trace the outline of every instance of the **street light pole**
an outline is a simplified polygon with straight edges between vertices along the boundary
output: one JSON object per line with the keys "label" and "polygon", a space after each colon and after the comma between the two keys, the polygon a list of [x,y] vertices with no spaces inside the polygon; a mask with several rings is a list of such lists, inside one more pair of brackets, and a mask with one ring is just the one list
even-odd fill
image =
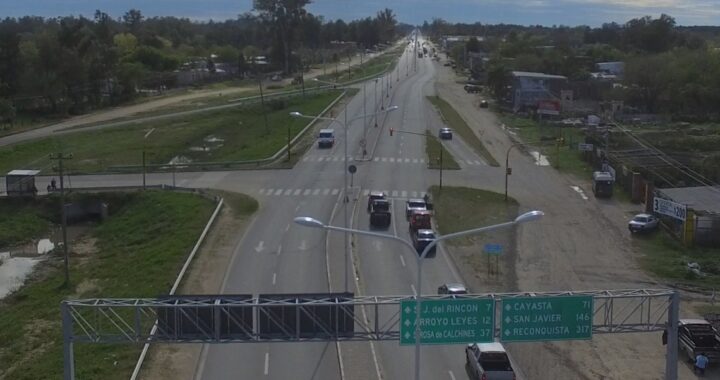
{"label": "street light pole", "polygon": [[[378,78],[376,78],[374,82],[375,82],[374,93],[374,110],[377,111],[377,90]],[[375,116],[374,121],[374,127],[376,128],[378,127],[377,123],[377,119]]]}
{"label": "street light pole", "polygon": [[545,214],[541,211],[529,211],[519,216],[512,221],[489,226],[462,231],[436,237],[432,242],[425,247],[420,255],[417,255],[417,251],[411,242],[402,238],[392,235],[327,225],[311,217],[297,217],[293,219],[295,223],[308,227],[321,228],[332,231],[342,231],[391,240],[398,242],[410,249],[417,258],[417,269],[418,271],[416,285],[415,336],[415,379],[420,380],[421,338],[422,286],[422,272],[423,260],[426,256],[436,245],[442,241],[473,234],[481,233],[513,226],[520,223],[527,222],[539,219]]}

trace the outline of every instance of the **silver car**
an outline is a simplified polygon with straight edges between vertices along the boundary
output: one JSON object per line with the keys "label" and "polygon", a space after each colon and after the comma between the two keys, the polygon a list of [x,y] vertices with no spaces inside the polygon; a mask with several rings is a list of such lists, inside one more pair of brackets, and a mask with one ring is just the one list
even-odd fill
{"label": "silver car", "polygon": [[659,219],[653,215],[644,213],[642,214],[636,214],[633,218],[628,224],[629,231],[632,233],[645,232],[652,231],[657,229],[659,223]]}

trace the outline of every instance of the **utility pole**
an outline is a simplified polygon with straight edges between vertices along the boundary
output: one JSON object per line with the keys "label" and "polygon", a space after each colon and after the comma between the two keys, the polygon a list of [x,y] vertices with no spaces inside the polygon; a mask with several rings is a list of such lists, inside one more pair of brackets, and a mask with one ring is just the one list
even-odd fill
{"label": "utility pole", "polygon": [[64,272],[65,278],[64,283],[64,287],[68,287],[70,282],[69,273],[69,260],[67,234],[67,220],[65,199],[64,180],[64,160],[72,159],[72,154],[65,154],[61,152],[59,153],[51,154],[50,159],[58,161],[58,169],[60,178],[61,210],[61,220],[63,240],[64,268]]}
{"label": "utility pole", "polygon": [[257,69],[256,70],[256,74],[258,77],[258,83],[260,92],[261,104],[262,111],[264,120],[265,132],[266,135],[270,134],[269,133],[267,116],[264,102],[264,98],[262,84],[262,77],[259,73]]}

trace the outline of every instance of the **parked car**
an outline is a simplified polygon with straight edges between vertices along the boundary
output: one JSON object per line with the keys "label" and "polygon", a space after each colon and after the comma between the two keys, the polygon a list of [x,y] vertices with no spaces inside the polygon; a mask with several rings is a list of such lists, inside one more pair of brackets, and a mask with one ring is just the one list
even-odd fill
{"label": "parked car", "polygon": [[481,109],[482,108],[488,108],[489,106],[488,102],[485,100],[481,100],[479,105]]}
{"label": "parked car", "polygon": [[449,283],[441,285],[438,289],[438,294],[456,295],[463,294],[467,294],[468,292],[466,288],[463,284],[457,283]]}
{"label": "parked car", "polygon": [[442,140],[443,139],[451,140],[453,136],[453,133],[451,129],[449,128],[441,128],[439,132],[439,136]]}
{"label": "parked car", "polygon": [[482,87],[472,84],[467,84],[464,86],[464,90],[469,93],[479,93],[482,91]]}
{"label": "parked car", "polygon": [[[435,235],[433,230],[427,229],[421,229],[417,231],[417,233],[412,235],[413,244],[418,254],[421,254],[428,245],[435,240]],[[434,257],[436,254],[436,246],[433,246],[429,252],[428,250],[426,257]]]}
{"label": "parked car", "polygon": [[629,231],[632,233],[644,232],[648,232],[657,229],[659,223],[659,219],[652,214],[636,214],[628,224]]}

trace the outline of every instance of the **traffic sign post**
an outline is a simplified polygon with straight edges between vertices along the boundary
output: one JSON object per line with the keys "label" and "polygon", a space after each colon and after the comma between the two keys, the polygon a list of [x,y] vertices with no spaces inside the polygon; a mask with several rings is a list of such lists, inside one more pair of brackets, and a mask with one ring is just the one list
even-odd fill
{"label": "traffic sign post", "polygon": [[574,340],[592,339],[593,311],[593,296],[565,296],[563,297],[535,297],[507,298],[502,300],[501,335],[501,340],[506,342],[529,341]]}
{"label": "traffic sign post", "polygon": [[[481,342],[492,342],[494,329],[494,299],[448,299],[446,300],[423,300],[421,304],[421,313],[420,326],[421,344],[451,344]],[[400,345],[415,345],[416,300],[403,300],[400,304],[401,312],[400,325]]]}

